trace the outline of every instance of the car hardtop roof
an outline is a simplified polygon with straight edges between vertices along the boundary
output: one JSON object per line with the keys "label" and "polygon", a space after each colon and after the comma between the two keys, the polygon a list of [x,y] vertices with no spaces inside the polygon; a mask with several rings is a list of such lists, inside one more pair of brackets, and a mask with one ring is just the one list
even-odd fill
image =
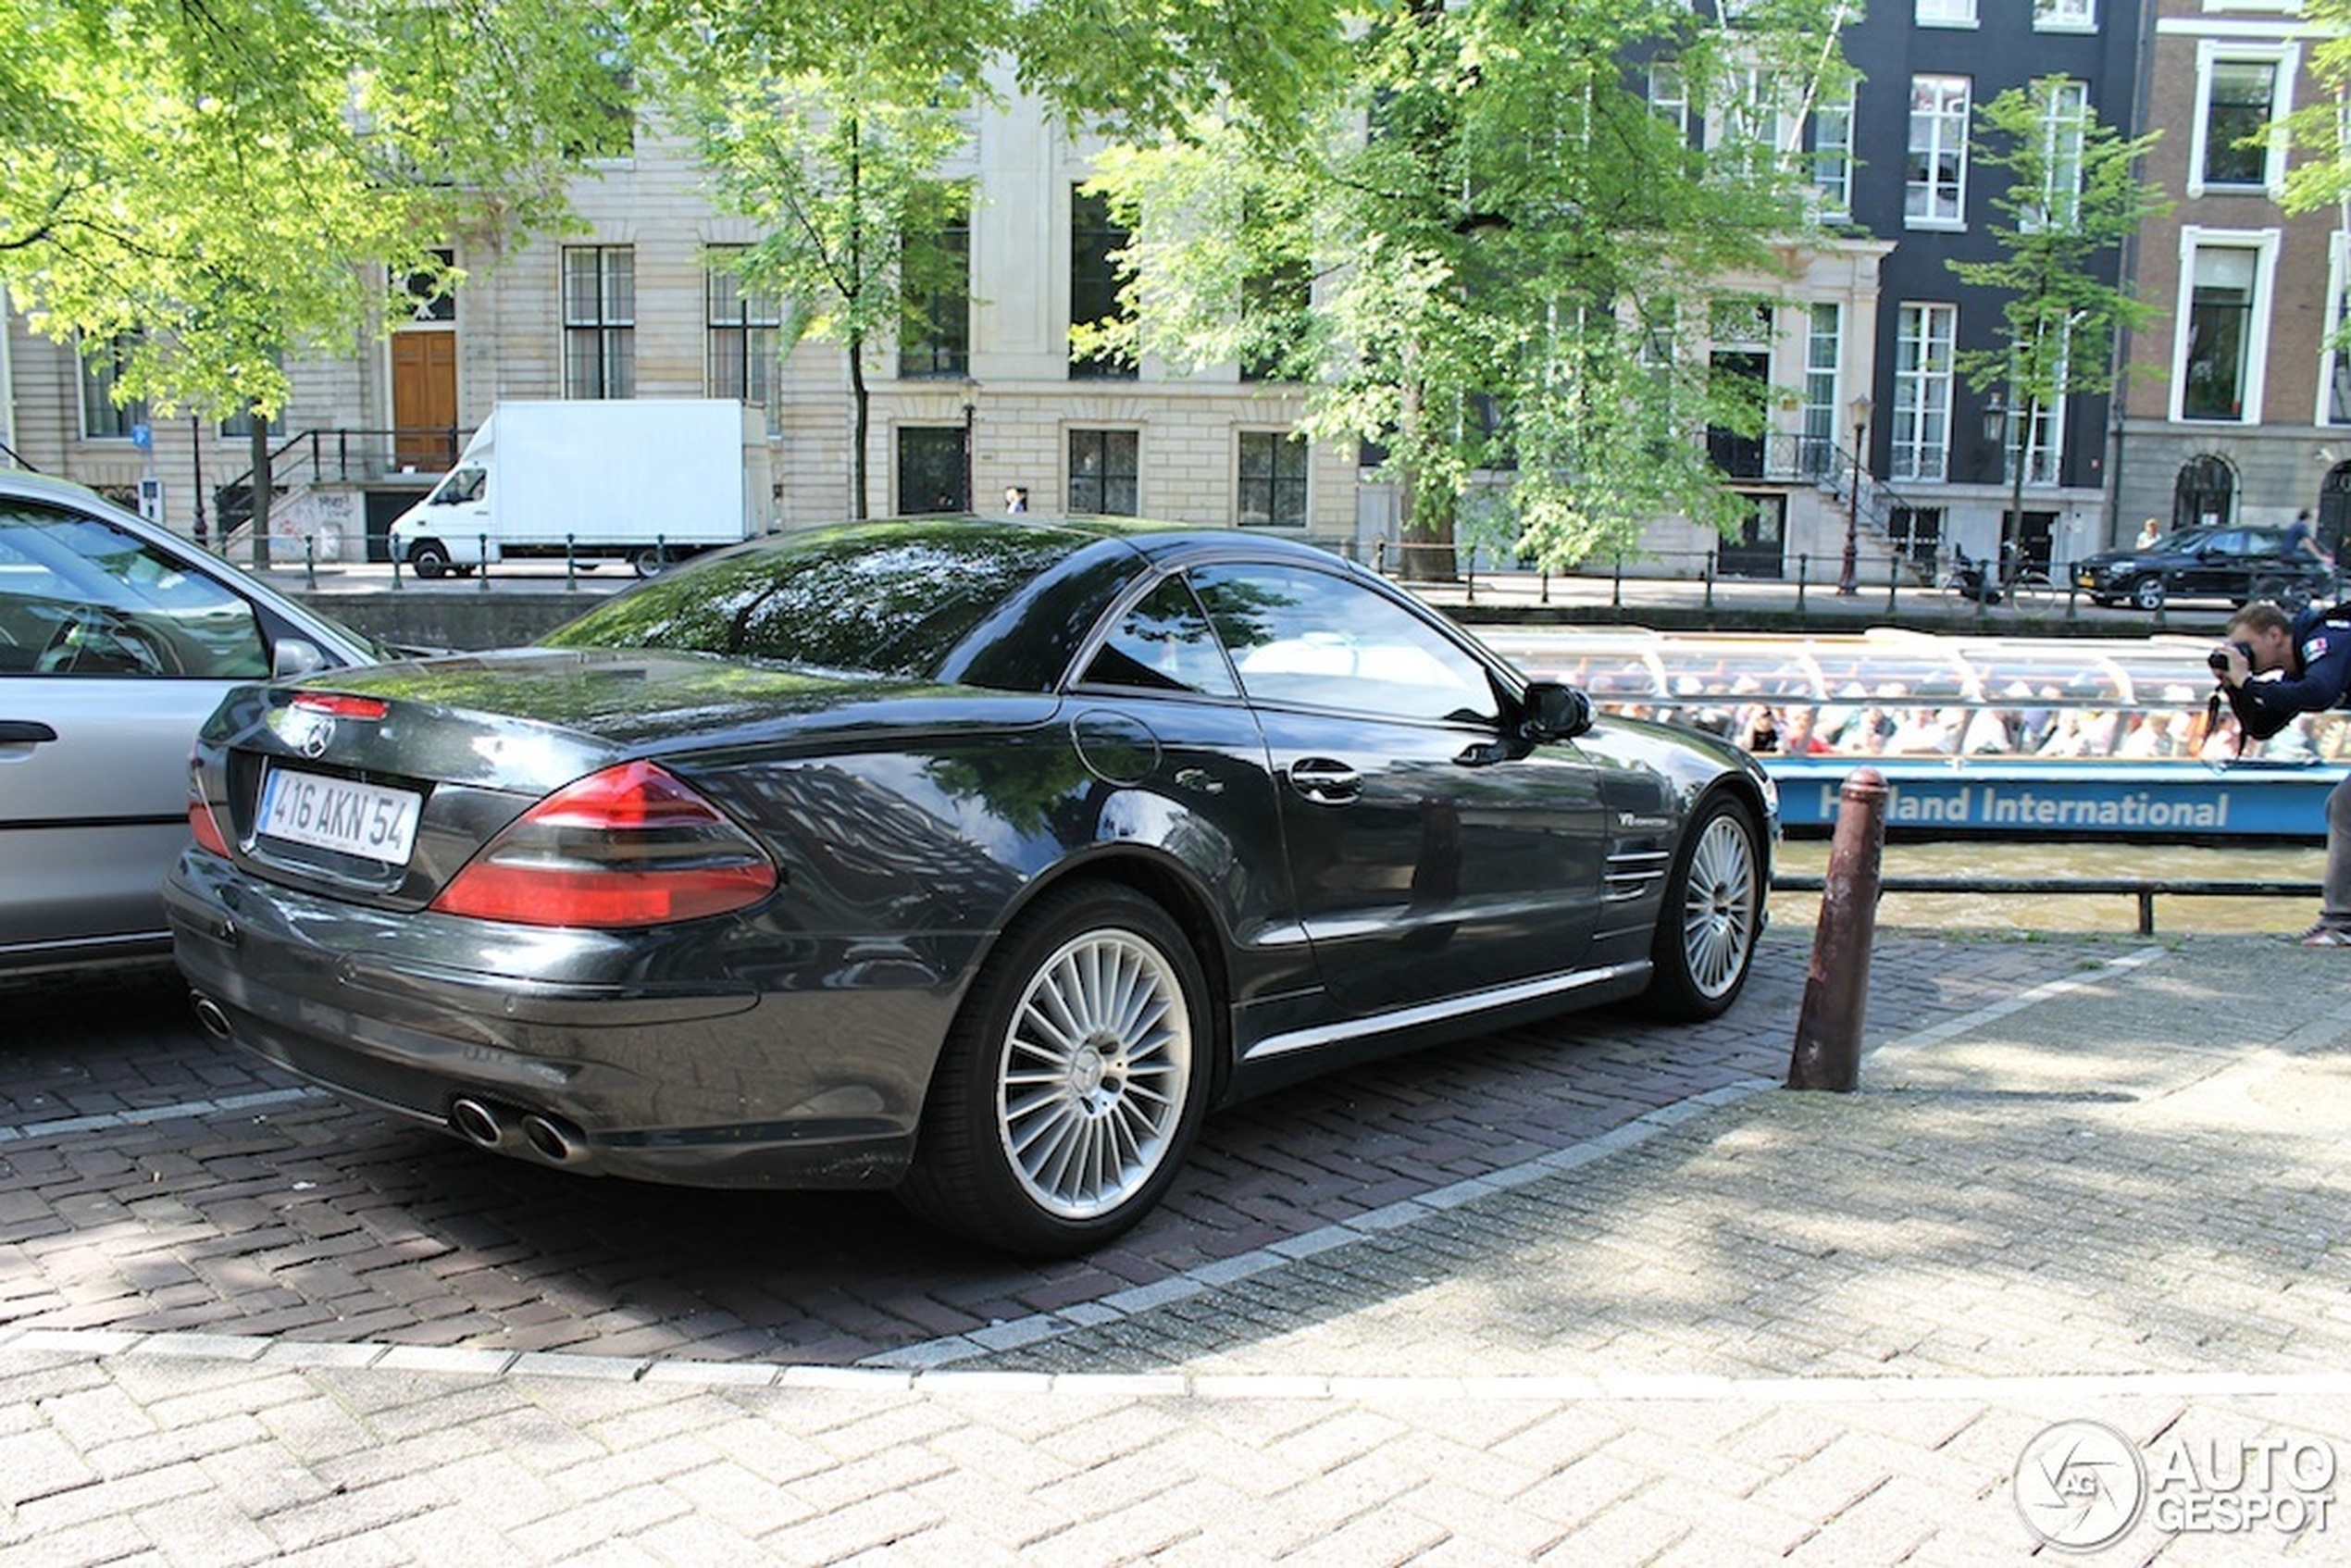
{"label": "car hardtop roof", "polygon": [[152,531],[152,526],[133,513],[87,486],[75,481],[26,469],[0,468],[0,495],[8,499],[42,501],[74,508],[100,511],[111,520],[127,520],[143,531]]}
{"label": "car hardtop roof", "polygon": [[1069,538],[1072,554],[1094,542],[1118,541],[1156,561],[1173,554],[1225,550],[1265,554],[1325,565],[1345,562],[1345,557],[1300,537],[1231,528],[1136,517],[1079,514],[940,514],[912,515],[865,521],[844,521],[763,536],[766,542],[789,547],[798,538],[860,530],[879,541],[899,530],[950,523],[972,529],[976,537],[1061,533]]}

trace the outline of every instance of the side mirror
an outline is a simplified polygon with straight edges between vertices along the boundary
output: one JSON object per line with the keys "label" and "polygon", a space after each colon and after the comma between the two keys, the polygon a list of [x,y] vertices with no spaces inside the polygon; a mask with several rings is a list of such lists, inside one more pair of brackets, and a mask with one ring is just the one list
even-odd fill
{"label": "side mirror", "polygon": [[1529,741],[1543,742],[1572,739],[1590,729],[1593,719],[1590,701],[1583,691],[1561,682],[1537,680],[1529,682],[1524,694],[1522,733]]}
{"label": "side mirror", "polygon": [[317,645],[304,639],[280,638],[272,650],[271,676],[272,681],[284,681],[298,678],[322,668],[327,662],[324,653]]}

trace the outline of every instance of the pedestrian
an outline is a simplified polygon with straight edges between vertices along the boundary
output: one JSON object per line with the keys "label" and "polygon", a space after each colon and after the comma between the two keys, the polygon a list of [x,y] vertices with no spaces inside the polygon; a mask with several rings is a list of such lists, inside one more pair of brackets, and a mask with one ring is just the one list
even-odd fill
{"label": "pedestrian", "polygon": [[1028,491],[1025,486],[1008,485],[1004,491],[1005,510],[1008,515],[1026,514],[1028,510]]}
{"label": "pedestrian", "polygon": [[2157,518],[2150,516],[2145,519],[2133,547],[2141,551],[2153,549],[2161,535]]}
{"label": "pedestrian", "polygon": [[[2351,612],[2315,605],[2291,616],[2275,604],[2258,600],[2239,610],[2228,624],[2225,641],[2214,648],[2208,658],[2244,734],[2258,742],[2282,732],[2300,715],[2343,706],[2351,699]],[[2320,918],[2299,940],[2305,946],[2351,948],[2351,778],[2332,789],[2327,802],[2327,848]]]}

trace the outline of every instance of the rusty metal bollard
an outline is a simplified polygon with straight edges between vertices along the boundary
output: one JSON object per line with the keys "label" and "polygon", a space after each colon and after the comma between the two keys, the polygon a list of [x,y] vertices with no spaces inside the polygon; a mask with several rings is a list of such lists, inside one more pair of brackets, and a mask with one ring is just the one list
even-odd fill
{"label": "rusty metal bollard", "polygon": [[1787,1089],[1849,1091],[1857,1088],[1860,1041],[1863,1027],[1888,788],[1880,771],[1863,766],[1848,775],[1842,787],[1818,926],[1786,1081]]}

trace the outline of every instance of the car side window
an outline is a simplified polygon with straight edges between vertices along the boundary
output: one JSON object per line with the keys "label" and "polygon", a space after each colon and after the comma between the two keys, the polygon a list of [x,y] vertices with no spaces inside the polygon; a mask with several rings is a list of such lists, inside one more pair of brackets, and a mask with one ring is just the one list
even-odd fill
{"label": "car side window", "polygon": [[1252,700],[1332,709],[1375,716],[1430,722],[1499,722],[1499,698],[1483,664],[1409,610],[1357,581],[1303,566],[1238,565],[1198,568],[1192,582]]}
{"label": "car side window", "polygon": [[1162,581],[1126,612],[1089,663],[1082,678],[1084,683],[1224,697],[1238,696],[1232,674],[1207,619],[1182,579],[1172,577]]}
{"label": "car side window", "polygon": [[225,586],[185,566],[166,553],[97,517],[20,503],[0,513],[0,675],[251,678],[269,673],[267,640],[251,606]]}

